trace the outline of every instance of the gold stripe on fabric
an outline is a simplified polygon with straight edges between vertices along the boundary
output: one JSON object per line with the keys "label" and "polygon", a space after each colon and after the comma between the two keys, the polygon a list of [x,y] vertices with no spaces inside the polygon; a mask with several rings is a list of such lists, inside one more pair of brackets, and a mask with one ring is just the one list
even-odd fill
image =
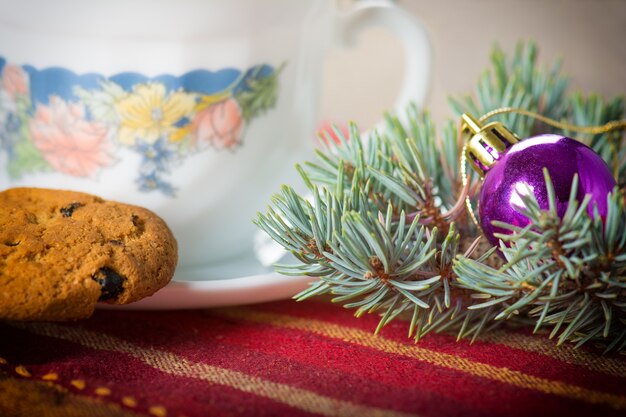
{"label": "gold stripe on fabric", "polygon": [[[547,338],[549,332],[540,330],[536,335],[525,335],[502,327],[490,331],[480,335],[477,340],[501,345],[529,352],[536,352],[570,364],[577,365],[593,371],[622,378],[626,377],[626,361],[593,353],[582,349],[577,349],[570,343],[557,346],[555,341]],[[398,319],[406,322],[410,321],[410,317],[399,316]]]}
{"label": "gold stripe on fabric", "polygon": [[326,396],[307,390],[275,382],[240,372],[189,360],[170,352],[153,348],[144,348],[120,338],[80,328],[50,323],[16,323],[10,325],[41,335],[69,341],[94,349],[114,351],[130,355],[167,374],[192,378],[230,387],[261,397],[267,398],[311,413],[327,416],[348,417],[356,416],[363,417],[407,417],[416,415],[379,408],[366,406]]}
{"label": "gold stripe on fabric", "polygon": [[614,394],[602,392],[559,381],[551,380],[531,375],[518,371],[478,362],[450,354],[424,348],[417,345],[397,342],[359,329],[342,326],[328,322],[260,311],[246,308],[231,308],[211,311],[219,316],[235,320],[256,322],[281,327],[305,331],[393,354],[411,358],[443,367],[508,384],[517,387],[596,404],[604,404],[617,409],[626,409],[626,397]]}
{"label": "gold stripe on fabric", "polygon": [[540,335],[532,336],[517,333],[504,330],[495,330],[480,336],[479,340],[491,343],[499,344],[526,351],[539,353],[567,363],[577,365],[590,370],[622,378],[626,378],[626,361],[594,354],[581,349],[575,349],[573,345],[567,344],[556,346],[555,342]]}

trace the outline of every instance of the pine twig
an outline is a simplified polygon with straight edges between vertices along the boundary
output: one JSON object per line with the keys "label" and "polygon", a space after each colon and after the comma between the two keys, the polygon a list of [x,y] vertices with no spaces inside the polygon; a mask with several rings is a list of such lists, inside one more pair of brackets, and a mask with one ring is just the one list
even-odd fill
{"label": "pine twig", "polygon": [[[523,197],[530,224],[523,228],[503,223],[496,225],[513,233],[499,236],[505,263],[494,261],[496,248],[484,248],[458,202],[461,189],[458,164],[460,146],[455,124],[448,121],[439,137],[428,113],[411,106],[403,123],[393,115],[386,115],[386,128],[370,135],[366,143],[353,123],[347,138],[336,128],[337,143],[327,137],[315,160],[296,166],[311,195],[305,198],[286,185],[274,197],[266,213],[259,213],[254,223],[295,256],[296,265],[276,265],[279,272],[289,275],[309,275],[320,279],[294,298],[301,300],[323,294],[333,294],[333,301],[355,310],[355,316],[374,312],[381,316],[376,332],[402,313],[411,317],[408,334],[418,340],[431,332],[449,331],[473,339],[496,326],[511,320],[534,321],[535,331],[547,326],[558,343],[572,342],[579,346],[592,340],[605,344],[607,351],[626,348],[626,211],[624,195],[617,190],[609,197],[607,218],[588,215],[589,199],[577,202],[577,180],[573,185],[565,216],[559,218],[550,177],[545,173],[550,208],[542,210],[531,190]],[[492,55],[492,68],[481,77],[474,96],[450,100],[454,111],[482,114],[497,107],[519,107],[539,112],[552,118],[581,124],[600,123],[624,115],[623,99],[606,102],[596,96],[566,95],[567,79],[560,74],[559,62],[550,69],[538,68],[536,44],[520,45],[510,61],[498,47]],[[626,171],[625,153],[608,136],[582,137],[613,165],[622,180]],[[502,121],[523,137],[542,127],[516,114],[499,115]]]}

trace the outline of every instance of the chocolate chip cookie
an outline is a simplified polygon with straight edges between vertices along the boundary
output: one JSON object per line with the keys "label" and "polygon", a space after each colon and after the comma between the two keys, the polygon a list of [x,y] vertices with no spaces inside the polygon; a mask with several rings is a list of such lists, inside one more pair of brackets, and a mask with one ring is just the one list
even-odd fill
{"label": "chocolate chip cookie", "polygon": [[149,210],[139,207],[105,200],[85,193],[33,188],[15,188],[0,192],[0,319],[15,320],[70,320],[91,316],[98,301],[120,304],[126,304],[151,295],[169,282],[173,275],[177,260],[177,243],[165,222]]}

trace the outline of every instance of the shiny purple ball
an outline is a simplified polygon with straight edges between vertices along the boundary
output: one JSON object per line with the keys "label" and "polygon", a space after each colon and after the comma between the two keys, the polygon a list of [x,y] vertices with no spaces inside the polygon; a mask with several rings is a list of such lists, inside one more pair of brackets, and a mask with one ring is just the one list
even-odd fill
{"label": "shiny purple ball", "polygon": [[566,212],[573,179],[575,174],[579,176],[577,199],[581,202],[586,194],[591,194],[591,200],[587,210],[591,216],[596,205],[601,216],[605,216],[607,211],[607,194],[612,191],[616,183],[608,166],[591,148],[573,139],[559,135],[545,134],[523,140],[511,146],[498,161],[491,166],[486,173],[479,200],[479,215],[484,234],[492,245],[498,245],[499,241],[493,233],[507,234],[512,232],[492,226],[492,221],[498,220],[522,227],[529,225],[529,219],[518,211],[524,207],[521,195],[526,194],[529,189],[533,191],[541,208],[548,209],[548,198],[543,171],[544,167],[548,169],[553,185],[556,198],[558,215],[562,217]]}

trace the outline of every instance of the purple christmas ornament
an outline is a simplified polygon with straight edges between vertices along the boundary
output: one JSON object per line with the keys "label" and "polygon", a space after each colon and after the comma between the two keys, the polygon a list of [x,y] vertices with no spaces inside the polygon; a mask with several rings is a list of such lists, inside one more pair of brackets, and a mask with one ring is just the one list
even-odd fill
{"label": "purple christmas ornament", "polygon": [[557,212],[560,218],[566,213],[574,175],[578,174],[579,179],[577,197],[581,203],[587,193],[592,196],[587,211],[592,216],[596,204],[600,215],[605,217],[607,210],[607,194],[612,191],[616,183],[606,163],[589,147],[573,139],[563,136],[546,134],[526,139],[510,147],[506,153],[493,165],[486,172],[479,200],[479,215],[484,233],[492,245],[498,245],[498,240],[493,233],[510,233],[510,231],[493,226],[492,220],[500,220],[519,227],[525,227],[530,221],[519,210],[525,208],[521,196],[531,190],[536,197],[540,207],[545,210],[549,208],[548,198],[543,171],[544,167],[548,169],[555,192]]}
{"label": "purple christmas ornament", "polygon": [[540,207],[547,210],[549,205],[543,169],[547,168],[551,178],[555,194],[557,213],[561,218],[566,212],[574,176],[579,174],[577,200],[581,202],[587,194],[592,195],[587,211],[592,216],[596,205],[600,215],[605,216],[607,212],[607,196],[617,185],[608,166],[591,148],[573,139],[563,136],[550,134],[540,135],[520,141],[500,123],[496,122],[482,127],[473,119],[464,115],[465,127],[475,134],[468,146],[468,161],[484,178],[479,200],[479,215],[484,234],[492,245],[498,245],[499,241],[493,233],[510,234],[510,231],[493,226],[492,221],[497,220],[521,227],[528,225],[530,220],[519,212],[525,207],[521,197],[531,191],[535,195]]}

